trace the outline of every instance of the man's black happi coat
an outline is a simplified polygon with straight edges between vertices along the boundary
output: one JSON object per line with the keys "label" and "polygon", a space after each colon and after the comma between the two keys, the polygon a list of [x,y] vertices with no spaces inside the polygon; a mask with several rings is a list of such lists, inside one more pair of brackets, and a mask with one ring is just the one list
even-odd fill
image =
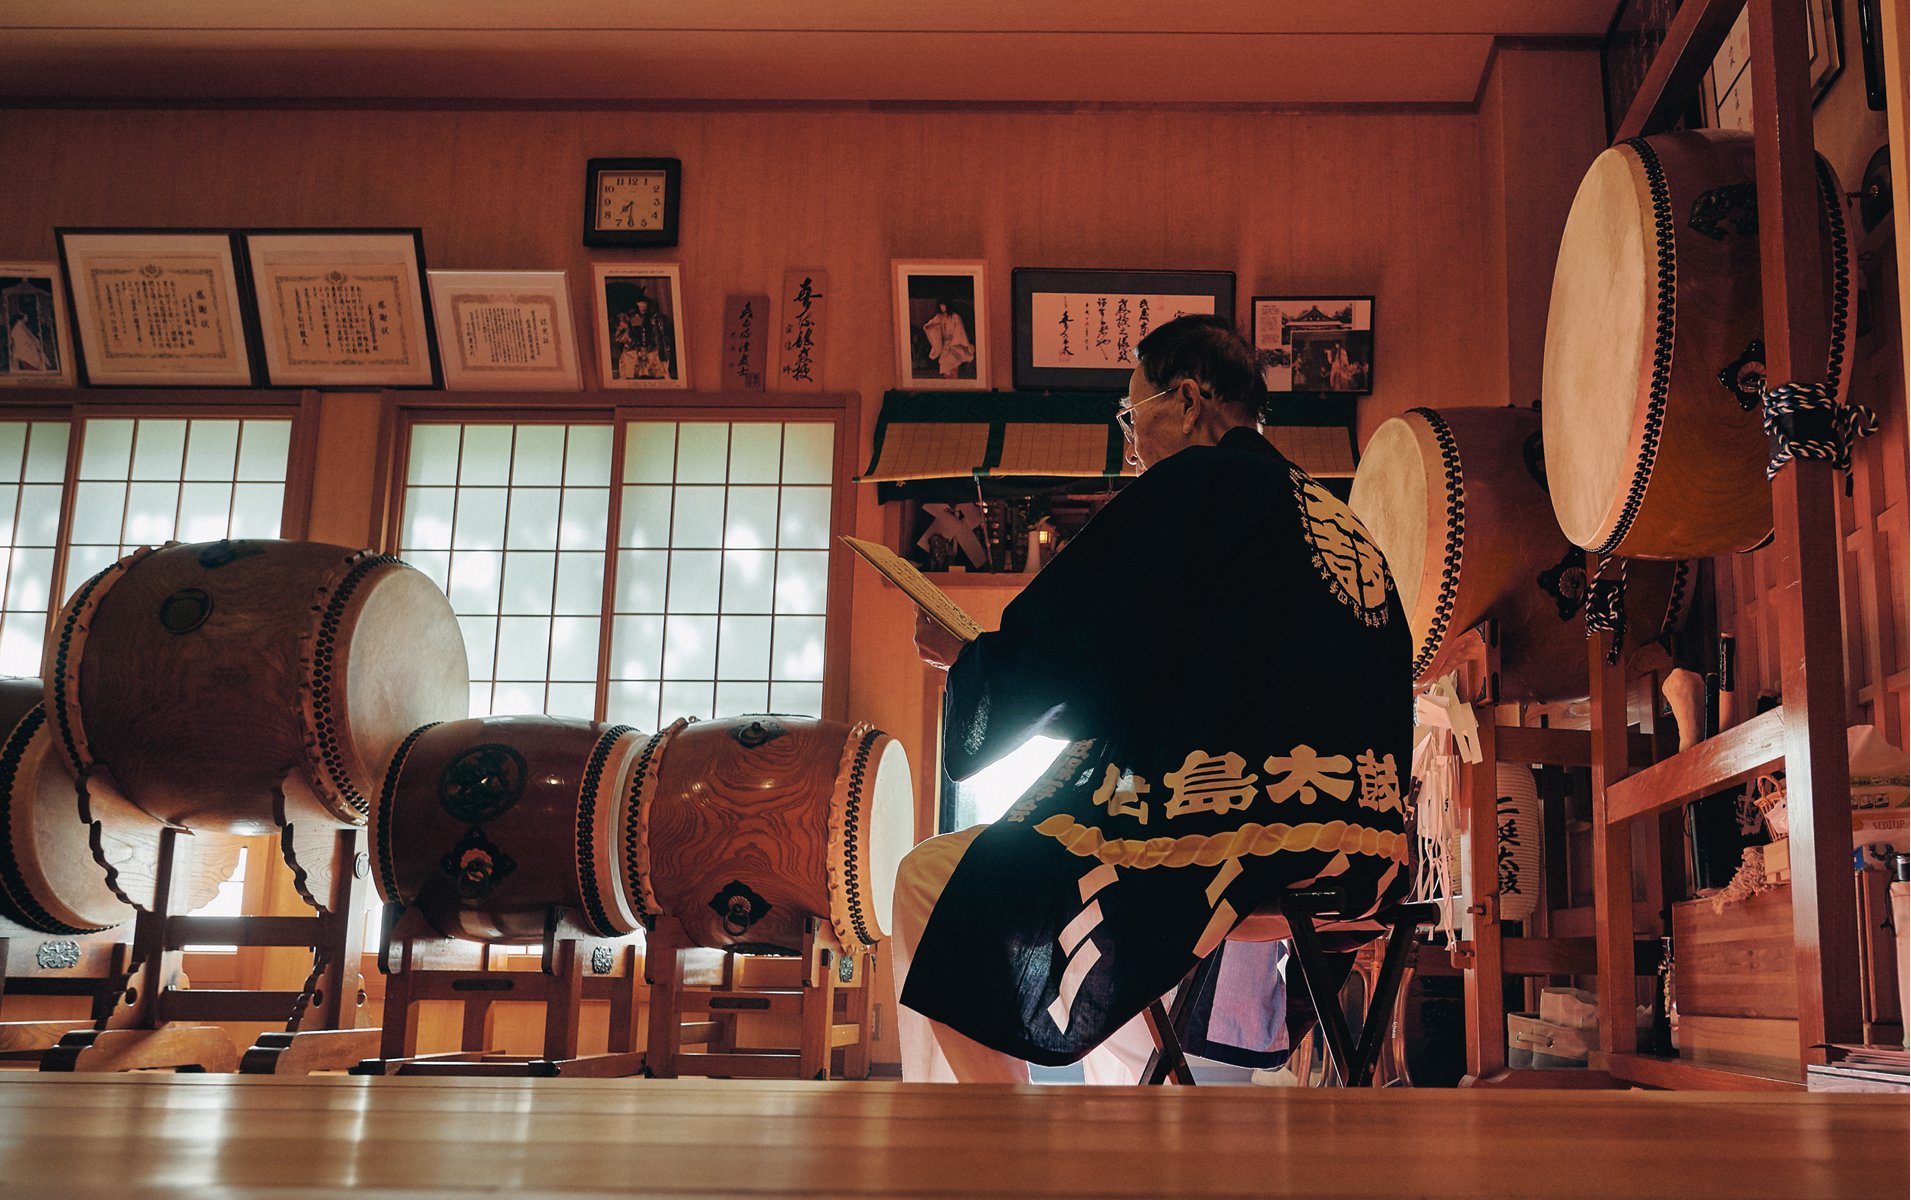
{"label": "man's black happi coat", "polygon": [[1402,895],[1408,886],[1401,797],[1411,752],[1410,635],[1381,555],[1349,510],[1249,428],[1235,429],[1214,446],[1189,448],[1157,464],[1123,490],[1005,610],[1001,628],[967,646],[949,674],[945,702],[944,764],[963,779],[1039,733],[1073,743],[1015,807],[971,844],[934,909],[908,975],[903,1003],[987,1045],[1042,1064],[1073,1062],[1175,984],[1235,923],[1286,889],[1317,878],[1341,881],[1356,912]]}

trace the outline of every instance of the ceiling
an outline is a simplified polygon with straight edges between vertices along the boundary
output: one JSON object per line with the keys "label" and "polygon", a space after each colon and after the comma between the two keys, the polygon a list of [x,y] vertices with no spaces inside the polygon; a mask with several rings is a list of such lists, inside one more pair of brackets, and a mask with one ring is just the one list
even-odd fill
{"label": "ceiling", "polygon": [[1471,105],[1497,37],[1586,39],[1603,36],[1618,0],[1182,0],[971,0],[942,6],[896,0],[180,0],[0,0],[0,94],[18,98],[85,100],[353,100],[643,103],[768,101],[1247,104],[1252,105]]}

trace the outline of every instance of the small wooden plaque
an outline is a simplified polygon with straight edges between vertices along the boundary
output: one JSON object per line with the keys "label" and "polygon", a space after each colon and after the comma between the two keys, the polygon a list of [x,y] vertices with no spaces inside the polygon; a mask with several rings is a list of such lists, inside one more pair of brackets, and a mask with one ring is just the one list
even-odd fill
{"label": "small wooden plaque", "polygon": [[730,295],[724,301],[723,390],[764,391],[767,341],[766,332],[772,313],[768,295]]}
{"label": "small wooden plaque", "polygon": [[824,330],[823,315],[828,288],[826,272],[819,269],[793,268],[786,271],[779,300],[778,339],[778,390],[820,392],[822,388],[821,368]]}

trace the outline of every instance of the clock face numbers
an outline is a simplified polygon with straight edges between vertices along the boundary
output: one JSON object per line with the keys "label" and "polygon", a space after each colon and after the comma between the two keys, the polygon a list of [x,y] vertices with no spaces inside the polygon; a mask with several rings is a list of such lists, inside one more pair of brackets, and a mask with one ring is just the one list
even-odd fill
{"label": "clock face numbers", "polygon": [[629,232],[659,230],[664,227],[665,214],[666,172],[660,171],[602,171],[597,177],[596,227],[604,232]]}

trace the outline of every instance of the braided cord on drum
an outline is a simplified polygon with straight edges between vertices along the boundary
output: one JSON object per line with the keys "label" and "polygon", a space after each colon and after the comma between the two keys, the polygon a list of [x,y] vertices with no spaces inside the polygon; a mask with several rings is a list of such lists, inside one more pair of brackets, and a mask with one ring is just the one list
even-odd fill
{"label": "braided cord on drum", "polygon": [[[1612,634],[1612,644],[1607,656],[1608,665],[1616,663],[1622,650],[1627,623],[1625,599],[1629,575],[1629,559],[1616,556],[1604,556],[1600,561],[1588,585],[1585,612],[1586,636],[1589,640],[1601,632]],[[1607,568],[1615,561],[1620,565],[1617,579],[1606,579]]]}
{"label": "braided cord on drum", "polygon": [[12,801],[21,758],[46,717],[45,705],[35,705],[19,722],[0,751],[0,911],[39,932],[76,935],[97,932],[112,926],[76,926],[55,919],[37,900],[20,869],[12,848]]}
{"label": "braided cord on drum", "polygon": [[339,581],[321,615],[313,639],[311,656],[307,664],[306,693],[311,726],[308,732],[309,746],[317,751],[322,777],[313,781],[321,786],[328,785],[362,817],[369,814],[370,804],[354,784],[335,725],[333,687],[339,635],[345,612],[355,591],[368,575],[389,565],[412,569],[395,555],[358,554],[344,577]]}
{"label": "braided cord on drum", "polygon": [[1608,554],[1626,538],[1646,495],[1663,430],[1665,411],[1669,394],[1676,327],[1677,278],[1674,222],[1669,188],[1661,162],[1647,140],[1635,137],[1621,143],[1638,154],[1650,191],[1657,258],[1657,299],[1650,382],[1638,461],[1612,533],[1601,543],[1591,548],[1595,553]]}
{"label": "braided cord on drum", "polygon": [[862,853],[861,838],[867,774],[870,756],[876,741],[884,736],[881,731],[871,728],[863,734],[854,757],[850,772],[843,819],[844,877],[848,912],[855,934],[866,945],[876,945],[880,939],[871,934],[863,905],[863,883],[860,878]]}
{"label": "braided cord on drum", "polygon": [[67,760],[76,777],[86,771],[91,765],[81,748],[85,730],[77,728],[75,712],[78,663],[73,660],[83,621],[97,605],[96,593],[108,577],[124,570],[127,563],[150,551],[143,549],[99,571],[80,587],[69,602],[56,644],[51,682],[53,691],[53,716]]}
{"label": "braided cord on drum", "polygon": [[606,730],[599,738],[590,755],[581,783],[576,812],[576,848],[579,888],[587,917],[598,935],[608,937],[617,936],[618,932],[600,897],[600,883],[595,863],[595,821],[601,777],[609,756],[619,740],[634,731],[633,726],[617,725]]}
{"label": "braided cord on drum", "polygon": [[1850,249],[1841,191],[1831,173],[1829,165],[1821,156],[1816,161],[1821,201],[1826,212],[1832,259],[1831,300],[1826,385],[1835,399],[1839,389],[1846,353],[1847,319],[1850,303]]}
{"label": "braided cord on drum", "polygon": [[390,759],[380,793],[375,832],[379,879],[384,900],[389,903],[409,903],[409,899],[401,895],[398,888],[392,842],[392,826],[397,786],[409,753],[419,738],[441,722],[433,722],[420,727],[407,736]]}
{"label": "braided cord on drum", "polygon": [[1411,676],[1417,679],[1431,666],[1434,658],[1444,643],[1457,599],[1465,532],[1465,500],[1458,445],[1450,426],[1434,409],[1416,408],[1409,411],[1425,420],[1434,434],[1440,454],[1448,525],[1444,544],[1439,587],[1434,612],[1422,644],[1411,665]]}
{"label": "braided cord on drum", "polygon": [[650,737],[641,751],[624,809],[625,835],[624,853],[627,893],[640,918],[648,920],[665,914],[649,885],[647,851],[648,826],[646,817],[644,789],[656,759],[666,742],[689,722],[680,719]]}

